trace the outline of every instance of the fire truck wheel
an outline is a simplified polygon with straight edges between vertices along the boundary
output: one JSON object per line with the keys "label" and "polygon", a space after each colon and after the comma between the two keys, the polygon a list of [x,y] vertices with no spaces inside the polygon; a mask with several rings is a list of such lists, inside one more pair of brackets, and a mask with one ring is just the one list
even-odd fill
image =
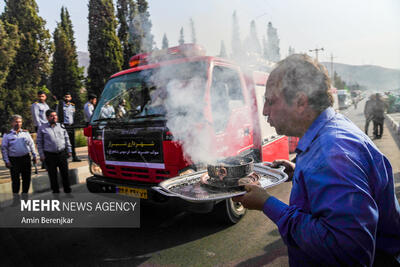
{"label": "fire truck wheel", "polygon": [[247,210],[247,209],[243,207],[240,203],[234,202],[233,203],[232,199],[228,199],[219,203],[215,206],[215,211],[222,222],[226,223],[227,224],[235,224],[240,221],[241,218],[246,214]]}

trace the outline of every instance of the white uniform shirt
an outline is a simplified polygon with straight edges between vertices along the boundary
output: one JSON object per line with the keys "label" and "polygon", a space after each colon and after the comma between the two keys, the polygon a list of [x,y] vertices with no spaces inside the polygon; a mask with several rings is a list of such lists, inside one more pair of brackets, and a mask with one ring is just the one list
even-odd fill
{"label": "white uniform shirt", "polygon": [[75,104],[71,103],[66,104],[68,103],[63,102],[63,111],[64,121],[63,123],[67,125],[72,125],[74,122]]}
{"label": "white uniform shirt", "polygon": [[49,105],[48,107],[47,103],[36,102],[31,105],[31,111],[33,119],[34,125],[38,127],[43,124],[48,122],[45,114],[48,109],[49,111]]}

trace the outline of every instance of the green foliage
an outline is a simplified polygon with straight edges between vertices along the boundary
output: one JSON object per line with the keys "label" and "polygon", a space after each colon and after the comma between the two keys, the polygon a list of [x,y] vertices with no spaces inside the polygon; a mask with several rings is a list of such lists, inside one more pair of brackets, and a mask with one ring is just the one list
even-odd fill
{"label": "green foliage", "polygon": [[346,84],[337,73],[335,70],[334,75],[334,86],[338,89],[342,89],[346,88]]}
{"label": "green foliage", "polygon": [[194,22],[192,18],[190,18],[190,23],[191,33],[192,43],[197,43],[196,32]]}
{"label": "green foliage", "polygon": [[181,27],[180,32],[180,37],[178,41],[179,45],[183,45],[185,43],[184,38],[184,32],[183,27]]}
{"label": "green foliage", "polygon": [[226,58],[227,58],[227,54],[224,42],[222,39],[221,44],[220,50],[219,57]]}
{"label": "green foliage", "polygon": [[240,36],[240,32],[238,19],[236,13],[236,11],[235,10],[232,16],[232,44],[231,42],[232,50],[232,57],[235,59],[241,58],[242,56],[242,46]]}
{"label": "green foliage", "polygon": [[19,46],[18,26],[6,23],[4,23],[0,18],[0,89],[4,82],[9,72],[10,67],[12,64],[17,50]]}
{"label": "green foliage", "polygon": [[80,129],[75,131],[75,146],[78,147],[82,147],[87,146],[87,138],[84,136],[83,131],[84,130]]}
{"label": "green foliage", "polygon": [[[123,69],[129,68],[129,59],[140,51],[140,41],[142,37],[142,33],[137,37],[131,35],[135,35],[135,28],[141,26],[133,21],[137,13],[135,2],[132,0],[118,0],[117,3],[118,32],[118,37],[121,43],[123,54]],[[133,31],[131,33],[129,24],[133,27]]]}
{"label": "green foliage", "polygon": [[51,91],[58,99],[62,99],[66,92],[71,92],[72,100],[75,104],[76,108],[75,122],[79,122],[83,121],[83,103],[80,97],[80,91],[82,87],[83,73],[83,69],[78,66],[77,53],[73,33],[73,26],[66,8],[61,8],[61,21],[58,23],[53,35],[54,39],[55,51],[53,55],[53,61],[51,79]]}
{"label": "green foliage", "polygon": [[128,17],[129,24],[129,29],[128,40],[130,47],[131,51],[131,56],[135,55],[141,52],[141,48],[143,36],[143,30],[140,23],[140,19],[138,13],[137,6],[133,0],[129,0],[129,19]]}
{"label": "green foliage", "polygon": [[[9,67],[8,73],[5,81],[3,87],[2,97],[4,100],[2,111],[0,114],[0,120],[7,121],[12,114],[17,113],[24,117],[25,123],[25,127],[31,128],[32,124],[32,118],[30,112],[30,106],[35,98],[37,90],[41,87],[46,86],[50,72],[50,66],[49,57],[52,51],[52,46],[49,32],[45,28],[45,22],[38,14],[38,8],[34,0],[22,0],[18,1],[12,0],[6,0],[4,11],[1,16],[4,25],[15,25],[18,29],[18,34],[19,44],[14,59]],[[5,124],[1,125],[2,131],[9,126]]]}
{"label": "green foliage", "polygon": [[148,4],[146,0],[137,0],[137,6],[139,19],[143,35],[141,46],[141,52],[151,52],[153,49],[154,43],[153,39],[154,39],[152,34],[151,33],[152,24],[150,20],[150,15],[148,11]]}
{"label": "green foliage", "polygon": [[90,55],[90,64],[88,70],[88,91],[100,95],[109,77],[116,72],[121,70],[123,62],[121,45],[118,37],[116,33],[117,22],[114,13],[113,0],[89,0],[89,35],[88,48]]}
{"label": "green foliage", "polygon": [[164,33],[162,41],[162,49],[165,49],[169,47],[169,42],[165,33]]}

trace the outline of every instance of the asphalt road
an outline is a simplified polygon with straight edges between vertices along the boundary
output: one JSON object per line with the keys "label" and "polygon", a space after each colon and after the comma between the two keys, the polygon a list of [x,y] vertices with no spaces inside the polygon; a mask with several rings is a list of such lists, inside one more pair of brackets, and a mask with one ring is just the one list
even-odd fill
{"label": "asphalt road", "polygon": [[[288,266],[287,252],[275,225],[260,212],[251,211],[237,224],[233,226],[224,225],[217,221],[215,216],[210,214],[194,214],[180,211],[166,205],[156,206],[141,205],[140,209],[141,223],[141,228],[118,228],[40,229],[0,229],[0,266],[7,266],[284,266]],[[400,190],[399,186],[400,156],[399,148],[386,127],[384,137],[374,143],[388,156],[393,165],[393,169],[396,176],[398,198]],[[359,127],[363,127],[364,121],[362,110],[364,105],[364,101],[359,104],[357,110],[352,107],[342,112],[355,122]],[[270,193],[283,201],[288,202],[291,185],[290,181],[271,189]],[[76,185],[73,192],[86,192],[85,185]]]}

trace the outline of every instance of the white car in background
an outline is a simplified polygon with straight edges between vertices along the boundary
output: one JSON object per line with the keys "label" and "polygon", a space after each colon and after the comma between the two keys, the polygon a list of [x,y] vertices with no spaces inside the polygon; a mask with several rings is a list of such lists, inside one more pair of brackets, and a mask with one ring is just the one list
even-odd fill
{"label": "white car in background", "polygon": [[339,109],[345,109],[352,105],[352,101],[350,93],[349,94],[348,90],[342,89],[341,90],[337,90],[338,98]]}

